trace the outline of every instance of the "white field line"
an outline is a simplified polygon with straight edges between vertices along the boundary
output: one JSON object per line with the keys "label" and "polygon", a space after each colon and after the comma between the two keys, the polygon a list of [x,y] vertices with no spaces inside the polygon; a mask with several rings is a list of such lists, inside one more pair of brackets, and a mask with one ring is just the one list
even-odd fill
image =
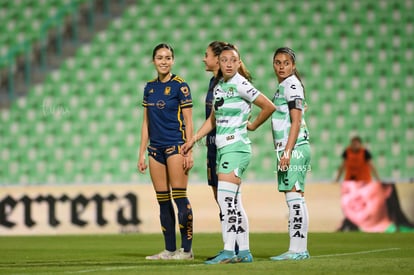
{"label": "white field line", "polygon": [[311,258],[317,258],[332,257],[345,256],[352,255],[365,254],[376,253],[380,252],[391,251],[400,250],[400,248],[388,248],[384,249],[380,249],[363,251],[345,253],[329,254],[323,255],[311,256]]}
{"label": "white field line", "polygon": [[[320,258],[333,257],[346,256],[353,255],[368,254],[381,252],[392,251],[400,250],[400,248],[387,248],[385,249],[381,249],[362,251],[353,252],[345,253],[329,254],[323,255],[311,256],[311,260],[313,258]],[[64,273],[73,274],[78,274],[94,272],[103,271],[109,271],[124,270],[136,268],[138,266],[125,266],[121,267],[109,267],[98,269],[90,269],[75,271],[68,271]],[[188,266],[201,266],[206,264],[192,264]]]}
{"label": "white field line", "polygon": [[109,267],[97,269],[88,269],[76,271],[68,271],[64,273],[73,274],[77,274],[86,273],[102,271],[111,271],[124,270],[136,268],[138,266],[125,266],[121,267]]}

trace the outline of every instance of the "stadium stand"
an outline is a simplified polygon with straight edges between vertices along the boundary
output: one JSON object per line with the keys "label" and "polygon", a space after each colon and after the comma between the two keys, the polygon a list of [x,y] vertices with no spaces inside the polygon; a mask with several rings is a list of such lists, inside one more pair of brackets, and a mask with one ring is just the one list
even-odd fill
{"label": "stadium stand", "polygon": [[[204,71],[202,60],[206,45],[213,40],[228,40],[239,46],[243,59],[255,78],[253,83],[270,98],[277,86],[271,63],[273,51],[280,46],[290,46],[298,52],[298,68],[304,80],[309,108],[306,115],[310,130],[312,149],[312,170],[309,175],[309,181],[331,181],[341,160],[339,156],[353,134],[361,135],[374,155],[374,160],[382,177],[404,182],[413,178],[414,164],[414,122],[413,118],[414,106],[412,93],[413,83],[413,1],[384,0],[350,1],[281,1],[229,2],[223,5],[217,0],[206,2],[200,0],[186,1],[166,0],[158,1],[142,0],[129,7],[121,17],[114,19],[108,28],[95,34],[91,42],[80,46],[73,57],[69,58],[57,69],[51,72],[43,83],[32,86],[28,95],[19,98],[8,108],[0,110],[0,184],[93,183],[149,182],[149,175],[138,175],[136,168],[142,110],[140,106],[144,83],[155,76],[151,60],[151,49],[159,42],[170,42],[176,50],[175,73],[180,74],[189,84],[193,91],[195,128],[199,127],[204,119],[204,97],[210,75]],[[1,1],[0,16],[5,23],[0,36],[2,54],[17,40],[27,36],[37,37],[39,21],[56,12],[64,1]],[[268,180],[274,178],[275,163],[270,127],[268,123],[250,135],[253,143],[253,158],[247,176],[249,180]],[[194,151],[196,164],[191,175],[191,181],[205,181],[205,149],[201,146]]]}

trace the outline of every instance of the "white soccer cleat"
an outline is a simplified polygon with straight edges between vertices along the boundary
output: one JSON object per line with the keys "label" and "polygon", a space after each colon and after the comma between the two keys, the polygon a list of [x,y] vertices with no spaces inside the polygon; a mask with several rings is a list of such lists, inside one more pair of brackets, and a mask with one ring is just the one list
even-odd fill
{"label": "white soccer cleat", "polygon": [[173,252],[166,250],[163,251],[157,254],[149,256],[146,256],[145,260],[172,260],[176,252],[175,251]]}
{"label": "white soccer cleat", "polygon": [[269,258],[274,261],[291,260],[303,260],[311,258],[308,252],[308,251],[296,253],[297,252],[292,252],[288,251],[278,256],[274,256]]}
{"label": "white soccer cleat", "polygon": [[184,252],[184,250],[185,249],[181,248],[180,249],[176,251],[174,255],[173,254],[172,259],[177,260],[193,260],[194,258],[194,256],[192,250],[188,252]]}

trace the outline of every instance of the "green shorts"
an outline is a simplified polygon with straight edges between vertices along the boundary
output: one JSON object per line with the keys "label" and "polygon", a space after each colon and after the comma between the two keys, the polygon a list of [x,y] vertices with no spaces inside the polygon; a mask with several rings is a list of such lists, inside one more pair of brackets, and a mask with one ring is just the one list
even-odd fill
{"label": "green shorts", "polygon": [[[310,161],[311,157],[309,144],[304,144],[296,147],[292,152],[291,156],[290,165],[287,171],[282,171],[278,169],[278,162],[276,167],[277,171],[278,185],[278,189],[280,192],[289,191],[296,187],[296,190],[305,191],[305,181],[306,173],[311,170]],[[277,159],[278,161],[285,151],[281,151],[276,153],[278,155]]]}
{"label": "green shorts", "polygon": [[233,172],[237,177],[241,178],[248,166],[251,158],[251,148],[250,144],[246,144],[242,142],[237,142],[226,146],[222,148],[217,149],[217,173],[229,174],[229,173]]}

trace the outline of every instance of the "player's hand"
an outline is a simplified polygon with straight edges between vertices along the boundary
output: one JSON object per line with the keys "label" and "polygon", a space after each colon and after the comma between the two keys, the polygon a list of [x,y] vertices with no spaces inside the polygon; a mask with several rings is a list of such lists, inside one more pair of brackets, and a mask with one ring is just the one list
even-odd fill
{"label": "player's hand", "polygon": [[247,130],[250,131],[255,131],[257,128],[253,126],[253,125],[249,120],[247,123]]}
{"label": "player's hand", "polygon": [[290,154],[288,153],[282,153],[282,155],[279,161],[278,168],[278,170],[284,172],[288,171],[290,164]]}
{"label": "player's hand", "polygon": [[145,173],[145,171],[147,168],[148,167],[145,161],[145,158],[144,157],[140,157],[140,158],[137,164],[138,171],[141,173]]}
{"label": "player's hand", "polygon": [[251,117],[251,114],[249,114],[249,116],[247,120],[247,129],[248,131],[252,131],[256,130],[256,129],[250,121]]}
{"label": "player's hand", "polygon": [[185,156],[184,157],[183,167],[185,171],[185,174],[188,174],[189,170],[193,167],[194,163],[193,158],[191,151]]}
{"label": "player's hand", "polygon": [[187,155],[191,150],[195,142],[194,138],[191,139],[181,146],[181,153],[185,158]]}

